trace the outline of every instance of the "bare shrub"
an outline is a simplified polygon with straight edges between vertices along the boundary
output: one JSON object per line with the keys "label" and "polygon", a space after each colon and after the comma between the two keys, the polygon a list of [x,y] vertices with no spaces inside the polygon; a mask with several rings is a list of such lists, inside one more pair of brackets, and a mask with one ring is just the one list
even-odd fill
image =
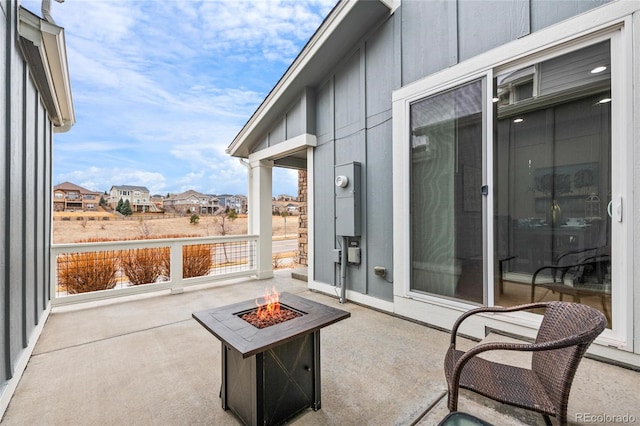
{"label": "bare shrub", "polygon": [[141,218],[140,221],[139,227],[140,233],[143,238],[148,238],[152,235],[153,231],[151,226],[145,221]]}
{"label": "bare shrub", "polygon": [[282,268],[282,258],[279,254],[275,254],[272,258],[272,265],[274,270],[276,270]]}
{"label": "bare shrub", "polygon": [[165,247],[159,248],[149,248],[128,250],[123,253],[121,260],[121,265],[124,273],[128,278],[132,285],[137,285],[153,283],[157,282],[159,278],[164,277],[165,273],[165,264],[164,257],[169,258],[169,249]]}
{"label": "bare shrub", "polygon": [[[171,271],[170,264],[170,249],[167,247],[154,249],[136,249],[128,250],[129,253],[137,251],[152,250],[157,250],[156,255],[146,254],[141,254],[139,259],[134,255],[126,254],[122,256],[121,267],[133,285],[155,282],[160,277],[169,279]],[[213,259],[215,252],[215,247],[211,244],[198,244],[196,245],[185,245],[183,251],[183,278],[189,278],[207,275],[213,266]],[[160,239],[195,237],[198,235],[180,234],[169,234],[153,237]],[[113,241],[112,239],[104,238],[90,238],[77,241],[77,243],[88,242],[102,242]],[[121,239],[117,241],[136,240],[143,240],[149,238],[137,237],[133,237],[128,239]],[[125,268],[128,262],[131,268],[127,273]],[[152,259],[158,264],[153,265]],[[155,278],[148,281],[149,277],[155,277]]]}
{"label": "bare shrub", "polygon": [[117,280],[118,262],[115,256],[110,252],[86,252],[82,253],[73,253],[60,255],[57,259],[58,271],[58,282],[62,289],[72,294],[111,289],[115,287]]}
{"label": "bare shrub", "polygon": [[196,245],[190,245],[184,246],[183,253],[183,277],[186,278],[204,276],[208,274],[213,264],[213,257],[215,253],[214,246],[209,244],[198,244]]}

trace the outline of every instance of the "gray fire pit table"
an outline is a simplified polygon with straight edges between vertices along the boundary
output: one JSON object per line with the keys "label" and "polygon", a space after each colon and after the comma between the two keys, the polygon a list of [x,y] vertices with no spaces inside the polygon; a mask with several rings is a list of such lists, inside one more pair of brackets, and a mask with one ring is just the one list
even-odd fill
{"label": "gray fire pit table", "polygon": [[283,423],[306,408],[321,409],[320,352],[320,329],[324,327],[349,317],[350,313],[288,293],[280,293],[280,303],[282,307],[298,312],[300,316],[281,323],[260,329],[245,321],[240,316],[255,309],[256,305],[254,300],[247,301],[194,313],[192,317],[222,342],[222,382],[220,394],[223,410],[231,409],[246,425],[273,425]]}

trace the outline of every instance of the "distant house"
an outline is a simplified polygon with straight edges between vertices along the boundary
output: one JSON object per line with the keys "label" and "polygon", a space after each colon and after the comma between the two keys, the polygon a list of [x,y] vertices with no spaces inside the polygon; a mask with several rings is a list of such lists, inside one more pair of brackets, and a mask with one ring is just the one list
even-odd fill
{"label": "distant house", "polygon": [[239,213],[243,214],[247,212],[247,197],[243,195],[237,195],[224,194],[216,196],[218,197],[220,207],[225,209],[228,207],[235,210],[238,214]]}
{"label": "distant house", "polygon": [[219,200],[214,196],[200,193],[194,190],[189,190],[179,194],[172,194],[163,201],[164,210],[174,211],[178,213],[187,213],[212,214],[219,210]]}
{"label": "distant house", "polygon": [[112,186],[109,192],[109,197],[108,204],[115,209],[119,201],[120,200],[129,201],[133,212],[157,212],[161,210],[151,201],[150,192],[146,187],[142,186],[120,185],[122,186]]}
{"label": "distant house", "polygon": [[272,204],[272,214],[280,215],[284,212],[286,212],[290,215],[297,215],[299,212],[299,203],[295,202],[277,201],[274,200]]}
{"label": "distant house", "polygon": [[153,204],[155,204],[158,209],[164,209],[164,201],[166,197],[160,194],[153,194],[155,195],[151,195],[150,199]]}
{"label": "distant house", "polygon": [[74,184],[69,182],[64,182],[53,187],[53,207],[55,212],[70,211],[93,211],[98,208],[101,195],[101,192],[96,192]]}

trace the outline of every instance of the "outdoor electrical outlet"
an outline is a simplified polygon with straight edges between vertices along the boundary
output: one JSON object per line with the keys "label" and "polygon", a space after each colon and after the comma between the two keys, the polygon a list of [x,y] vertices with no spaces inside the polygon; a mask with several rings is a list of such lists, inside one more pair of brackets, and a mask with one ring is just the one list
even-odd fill
{"label": "outdoor electrical outlet", "polygon": [[381,266],[375,266],[374,269],[375,276],[376,275],[383,277],[386,275],[386,268]]}

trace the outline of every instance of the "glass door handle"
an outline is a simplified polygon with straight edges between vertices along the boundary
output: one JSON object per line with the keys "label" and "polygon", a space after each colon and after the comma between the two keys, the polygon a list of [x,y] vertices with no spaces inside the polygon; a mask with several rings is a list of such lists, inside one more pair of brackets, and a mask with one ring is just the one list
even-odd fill
{"label": "glass door handle", "polygon": [[610,201],[607,207],[607,211],[609,216],[613,218],[619,222],[622,222],[623,214],[623,203],[622,198],[623,197],[619,196],[615,199]]}

